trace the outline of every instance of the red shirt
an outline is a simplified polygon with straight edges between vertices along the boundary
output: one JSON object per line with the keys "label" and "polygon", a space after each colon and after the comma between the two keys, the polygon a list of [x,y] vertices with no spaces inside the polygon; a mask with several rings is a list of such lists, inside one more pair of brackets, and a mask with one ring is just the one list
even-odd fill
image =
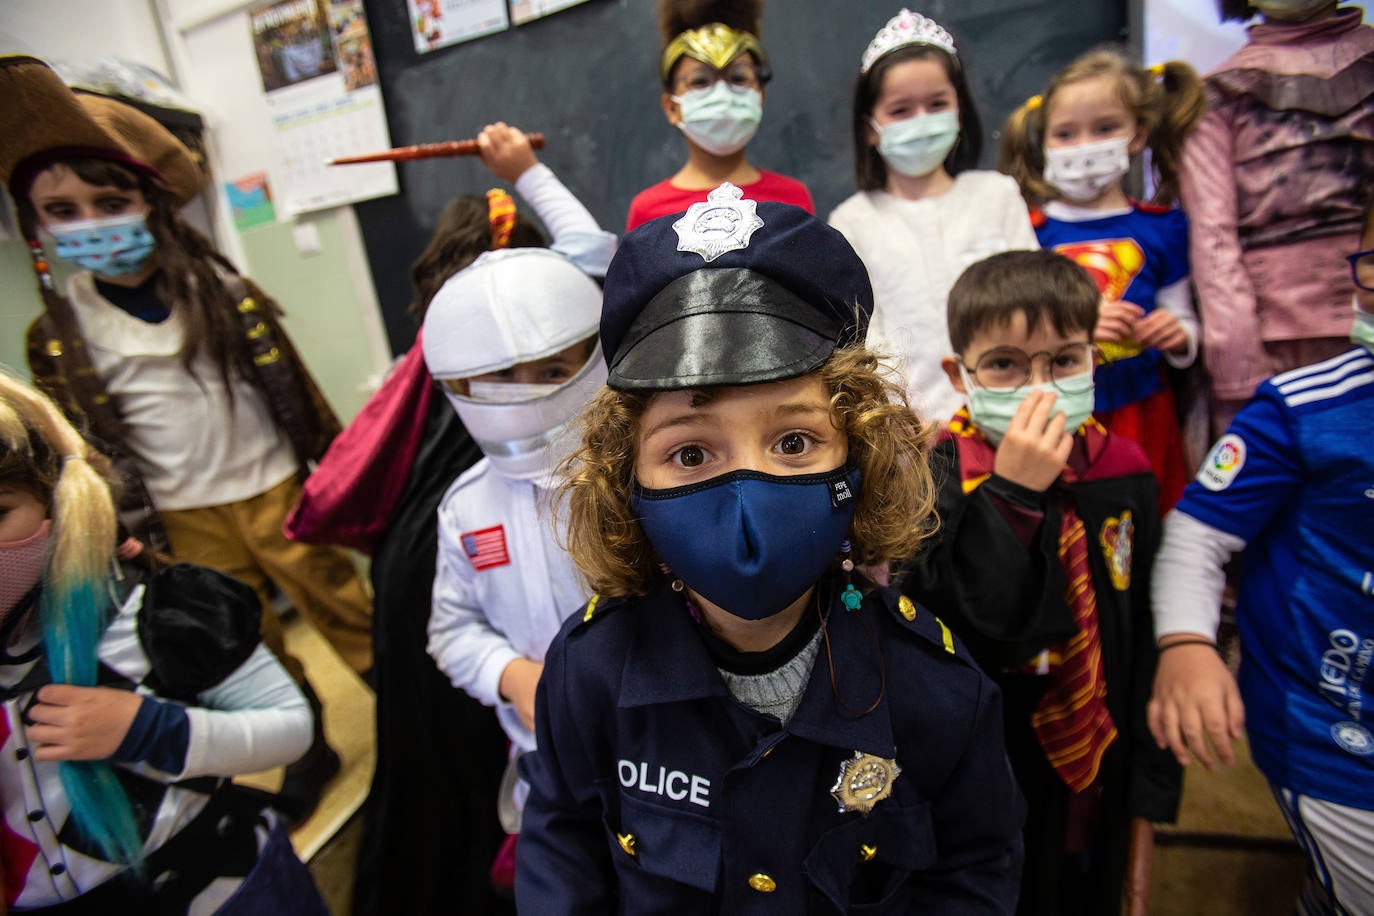
{"label": "red shirt", "polygon": [[[674,186],[669,178],[638,193],[631,202],[626,227],[627,232],[654,218],[686,211],[691,204],[705,201],[710,189],[684,189]],[[795,179],[776,173],[760,170],[760,177],[757,181],[740,186],[745,198],[757,201],[771,201],[799,206],[810,213],[815,214],[813,201],[806,186]]]}

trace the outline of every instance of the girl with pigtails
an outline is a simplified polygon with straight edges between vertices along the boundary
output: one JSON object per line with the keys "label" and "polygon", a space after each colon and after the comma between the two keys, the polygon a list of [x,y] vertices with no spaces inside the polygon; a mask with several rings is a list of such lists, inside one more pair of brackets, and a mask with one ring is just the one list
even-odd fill
{"label": "girl with pigtails", "polygon": [[[1041,246],[1072,258],[1091,274],[1104,297],[1093,337],[1104,363],[1096,372],[1095,412],[1110,430],[1141,444],[1160,483],[1161,510],[1167,511],[1177,500],[1190,476],[1184,458],[1182,433],[1167,368],[1183,369],[1193,364],[1198,354],[1198,321],[1189,285],[1187,220],[1182,211],[1172,207],[1178,191],[1178,168],[1183,142],[1206,109],[1202,83],[1190,65],[1177,61],[1144,69],[1113,49],[1098,49],[1081,56],[1053,78],[1042,96],[1034,96],[1010,116],[1003,131],[999,167],[1016,179],[1032,209],[1032,220]],[[1149,149],[1157,187],[1152,204],[1128,199],[1122,184],[1134,158]]]}
{"label": "girl with pigtails", "polygon": [[156,571],[116,562],[117,525],[106,460],[88,446],[49,399],[11,376],[0,374],[0,676],[0,799],[3,805],[5,903],[16,912],[125,913],[323,914],[328,911],[264,796],[231,786],[227,777],[287,764],[305,752],[311,741],[311,711],[305,699],[257,636],[257,601],[251,587],[208,569],[179,564]]}

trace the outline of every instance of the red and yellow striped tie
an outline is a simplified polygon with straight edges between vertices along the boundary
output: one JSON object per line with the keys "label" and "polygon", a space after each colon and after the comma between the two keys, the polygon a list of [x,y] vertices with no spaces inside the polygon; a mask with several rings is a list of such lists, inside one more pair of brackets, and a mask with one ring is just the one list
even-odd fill
{"label": "red and yellow striped tie", "polygon": [[1051,683],[1032,716],[1032,725],[1051,765],[1072,790],[1079,793],[1095,782],[1104,753],[1117,737],[1117,730],[1106,705],[1106,684],[1103,666],[1095,591],[1092,580],[1084,524],[1070,505],[1064,506],[1057,554],[1068,581],[1065,599],[1080,632],[1063,644],[1048,651]]}

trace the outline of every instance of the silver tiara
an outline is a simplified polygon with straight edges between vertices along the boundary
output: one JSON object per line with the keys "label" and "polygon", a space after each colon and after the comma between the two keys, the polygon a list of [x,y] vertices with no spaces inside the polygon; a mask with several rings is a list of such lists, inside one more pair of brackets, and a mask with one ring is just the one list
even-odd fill
{"label": "silver tiara", "polygon": [[921,44],[938,47],[952,56],[957,56],[954,40],[950,33],[933,20],[921,14],[912,12],[904,8],[881,29],[868,46],[862,57],[860,73],[865,75],[877,60],[894,49],[908,45]]}

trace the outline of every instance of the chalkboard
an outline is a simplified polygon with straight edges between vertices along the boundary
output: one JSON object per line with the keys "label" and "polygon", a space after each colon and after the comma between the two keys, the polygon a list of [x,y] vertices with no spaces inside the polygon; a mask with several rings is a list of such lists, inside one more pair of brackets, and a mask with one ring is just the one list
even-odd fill
{"label": "chalkboard", "polygon": [[[660,107],[659,41],[654,0],[595,0],[502,33],[423,55],[416,53],[402,0],[370,0],[367,5],[393,143],[399,146],[474,136],[484,124],[498,119],[547,136],[548,146],[540,155],[608,230],[621,233],[630,199],[640,190],[677,172],[687,157],[683,138],[665,120]],[[799,178],[809,186],[822,217],[854,191],[850,111],[860,55],[875,33],[903,5],[900,0],[774,0],[764,7],[762,36],[773,66],[760,131],[748,149],[752,164]],[[1128,0],[936,0],[914,7],[952,29],[971,75],[985,133],[984,164],[995,161],[998,128],[1008,113],[1072,58],[1098,43],[1126,40]],[[400,164],[401,195],[355,204],[393,349],[401,351],[411,344],[416,327],[404,312],[410,296],[409,265],[422,249],[443,206],[456,194],[479,193],[498,183],[477,161],[439,158]]]}

